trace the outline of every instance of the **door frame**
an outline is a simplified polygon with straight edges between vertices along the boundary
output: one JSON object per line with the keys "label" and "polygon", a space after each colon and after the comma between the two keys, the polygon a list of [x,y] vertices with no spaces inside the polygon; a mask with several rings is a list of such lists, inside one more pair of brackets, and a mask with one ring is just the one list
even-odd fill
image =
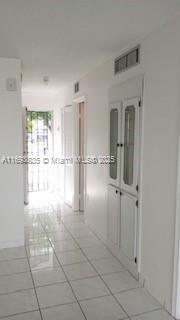
{"label": "door frame", "polygon": [[[66,105],[62,108],[63,110],[61,115],[63,115],[62,124],[63,131],[62,129],[63,135],[63,145],[62,149],[63,157],[65,160],[66,161],[65,144],[65,112],[70,112],[70,108],[71,108],[72,116],[73,118],[73,106],[71,105]],[[72,202],[69,202],[66,198],[66,165],[68,164],[64,164],[63,177],[64,183],[63,181],[64,186],[64,190],[63,195],[65,205],[66,204],[72,208],[73,208],[73,199],[74,195],[72,195]],[[71,157],[73,157],[73,136],[72,139],[72,153]],[[72,170],[72,175],[74,175],[73,169]],[[74,194],[74,187],[72,193]],[[71,165],[70,163],[69,165]],[[73,167],[73,163],[72,166]],[[72,121],[73,123],[73,120]]]}
{"label": "door frame", "polygon": [[[24,149],[26,144],[28,144],[28,137],[26,137],[26,135],[28,136],[25,126],[27,127],[27,113],[30,112],[46,112],[51,113],[51,122],[52,142],[51,157],[54,157],[54,109],[52,108],[43,108],[31,107],[23,106],[23,118],[25,117],[25,119],[23,119],[23,148]],[[28,163],[27,165],[27,175],[28,176],[24,177],[24,203],[27,204],[29,203],[29,187],[28,168]],[[53,191],[54,189],[54,181],[52,180],[50,184],[52,190],[47,189],[50,191]],[[23,155],[25,156],[29,156],[28,153],[28,149],[26,154],[25,155],[24,150],[23,151]],[[50,160],[48,165],[47,163],[48,167],[50,164]],[[50,180],[48,176],[48,178],[48,183]],[[50,170],[52,170],[52,167],[50,167]],[[51,176],[53,176],[52,173]],[[26,187],[25,185],[26,183]],[[27,187],[27,191],[26,189]]]}
{"label": "door frame", "polygon": [[[115,246],[108,241],[108,245],[111,250],[128,269],[135,278],[139,279],[141,268],[141,245],[142,223],[142,180],[143,170],[142,166],[143,146],[143,129],[144,107],[144,78],[142,84],[142,90],[141,95],[129,98],[124,99],[118,102],[121,107],[122,114],[121,125],[122,123],[121,132],[121,142],[123,142],[124,129],[123,120],[123,103],[125,102],[127,106],[131,102],[136,102],[138,116],[136,120],[137,134],[135,143],[136,153],[134,157],[135,166],[136,170],[135,174],[136,178],[135,185],[138,184],[138,192],[132,192],[124,187],[118,183],[111,183],[109,177],[109,183],[108,187],[113,187],[114,189],[118,188],[118,192],[122,192],[122,196],[126,195],[134,200],[138,201],[137,207],[135,208],[136,212],[135,239],[136,237],[135,247],[137,263],[129,262],[128,259],[123,252],[119,250],[119,247]],[[123,152],[121,155],[122,166],[120,172],[121,179],[123,174],[122,170],[123,168],[123,162],[122,158],[123,156]],[[109,105],[109,111],[111,110],[110,106],[118,104],[111,102]]]}
{"label": "door frame", "polygon": [[[23,107],[22,114],[23,132],[23,155],[24,157],[28,157],[28,141],[27,122],[27,113],[28,109],[27,107]],[[28,163],[23,163],[23,169],[24,193],[24,204],[27,205],[28,205],[29,201],[29,197],[28,182]]]}
{"label": "door frame", "polygon": [[[137,225],[137,264],[133,268],[129,268],[129,270],[134,276],[136,278],[143,284],[143,280],[141,276],[142,256],[142,219],[143,215],[142,210],[142,205],[143,201],[142,197],[143,191],[142,193],[143,185],[143,171],[144,137],[144,117],[146,105],[145,104],[145,90],[146,78],[144,73],[137,75],[135,78],[131,78],[124,82],[124,83],[128,83],[129,80],[136,79],[141,82],[141,87],[138,94],[132,95],[134,94],[123,95],[122,99],[117,101],[122,103],[124,100],[140,98],[139,115],[139,131],[138,133],[139,137],[138,159],[139,157],[138,166],[138,173],[137,178],[138,190],[137,197],[139,201],[137,211],[138,216]],[[113,246],[107,240],[107,244],[110,249],[119,260],[123,261],[122,257],[119,253],[119,250]],[[113,100],[109,101],[109,105],[113,104],[113,102],[118,102]],[[123,82],[119,84],[120,88]],[[124,263],[125,265],[125,260]]]}
{"label": "door frame", "polygon": [[[74,159],[78,157],[77,156],[79,152],[79,105],[80,103],[84,103],[84,154],[86,157],[87,153],[87,99],[86,95],[81,95],[83,96],[77,96],[79,97],[73,99],[73,133],[74,131],[73,140],[73,153]],[[75,160],[74,163],[73,169],[74,175],[74,191],[73,206],[73,210],[75,211],[79,211],[79,189],[80,185],[79,180],[79,166],[78,164]],[[84,167],[84,213],[86,210],[86,204],[87,184],[86,185],[87,178],[87,168],[85,164]]]}
{"label": "door frame", "polygon": [[174,264],[173,277],[172,298],[172,314],[176,319],[180,319],[180,301],[179,297],[180,293],[180,119],[179,121],[179,125],[178,146],[177,167],[177,179],[176,200],[176,206],[175,227],[175,232],[174,253]]}

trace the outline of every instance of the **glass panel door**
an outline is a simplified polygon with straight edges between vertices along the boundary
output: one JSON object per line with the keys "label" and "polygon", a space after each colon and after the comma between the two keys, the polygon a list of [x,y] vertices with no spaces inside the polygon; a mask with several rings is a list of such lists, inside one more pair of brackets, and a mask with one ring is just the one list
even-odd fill
{"label": "glass panel door", "polygon": [[48,190],[49,186],[49,165],[44,162],[44,158],[48,158],[52,147],[52,133],[51,116],[52,118],[51,112],[31,111],[27,111],[27,119],[28,141],[28,157],[34,160],[29,161],[28,170],[28,178],[29,192],[40,191]]}
{"label": "glass panel door", "polygon": [[120,185],[120,151],[121,131],[121,114],[122,112],[121,107],[121,103],[114,103],[110,105],[110,138],[109,142],[110,144],[109,151],[110,159],[113,159],[113,161],[110,161],[109,170],[109,183],[115,186],[119,187]]}
{"label": "glass panel door", "polygon": [[118,110],[116,109],[112,109],[110,113],[110,157],[114,157],[115,161],[111,163],[110,164],[110,178],[116,180],[117,178],[117,153],[118,135]]}
{"label": "glass panel door", "polygon": [[134,160],[134,145],[135,139],[134,141],[135,135],[135,107],[133,106],[127,106],[125,109],[125,117],[124,122],[125,120],[124,131],[124,166],[123,177],[124,183],[131,186],[133,183]]}
{"label": "glass panel door", "polygon": [[121,183],[121,188],[125,191],[129,192],[131,194],[136,195],[137,193],[136,189],[138,178],[138,171],[139,163],[138,165],[139,135],[139,103],[140,99],[136,98],[135,99],[125,100],[123,104],[123,114],[122,137],[123,141],[122,146],[122,155],[121,178],[122,176]]}

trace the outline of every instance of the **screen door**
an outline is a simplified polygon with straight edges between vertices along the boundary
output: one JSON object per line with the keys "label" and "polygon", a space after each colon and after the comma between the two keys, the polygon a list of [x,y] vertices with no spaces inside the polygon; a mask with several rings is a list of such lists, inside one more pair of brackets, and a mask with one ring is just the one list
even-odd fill
{"label": "screen door", "polygon": [[51,112],[31,111],[27,111],[27,119],[28,141],[28,156],[29,160],[28,169],[28,186],[29,192],[40,191],[48,190],[49,186],[48,175],[49,177],[49,166],[46,159],[49,159],[50,151],[52,144],[52,126],[51,124],[52,116]]}

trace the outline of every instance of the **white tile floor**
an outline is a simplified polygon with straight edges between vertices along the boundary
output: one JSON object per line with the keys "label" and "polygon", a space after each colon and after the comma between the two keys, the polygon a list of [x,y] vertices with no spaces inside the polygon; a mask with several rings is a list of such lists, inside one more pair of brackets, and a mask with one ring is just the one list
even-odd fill
{"label": "white tile floor", "polygon": [[0,250],[0,319],[13,320],[108,320],[130,319],[135,320],[172,320],[155,299],[148,294],[139,284],[124,268],[88,227],[84,222],[83,215],[72,212],[70,208],[60,204],[52,194],[44,197],[37,193],[32,197],[30,205],[25,210],[25,238],[26,247]]}

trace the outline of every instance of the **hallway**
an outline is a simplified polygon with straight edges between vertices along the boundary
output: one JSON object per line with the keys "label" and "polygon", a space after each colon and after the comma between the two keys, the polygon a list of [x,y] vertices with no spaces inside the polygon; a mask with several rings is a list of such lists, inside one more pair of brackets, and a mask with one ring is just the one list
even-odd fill
{"label": "hallway", "polygon": [[26,247],[4,249],[0,251],[0,318],[16,320],[60,320],[86,320],[118,320],[122,319],[145,320],[168,320],[173,319],[163,311],[159,303],[147,293],[113,256],[110,252],[88,227],[85,222],[83,215],[74,212],[68,207],[58,202],[55,196],[43,193],[39,197],[39,193],[33,193],[30,198],[30,203],[25,212],[25,235]]}

